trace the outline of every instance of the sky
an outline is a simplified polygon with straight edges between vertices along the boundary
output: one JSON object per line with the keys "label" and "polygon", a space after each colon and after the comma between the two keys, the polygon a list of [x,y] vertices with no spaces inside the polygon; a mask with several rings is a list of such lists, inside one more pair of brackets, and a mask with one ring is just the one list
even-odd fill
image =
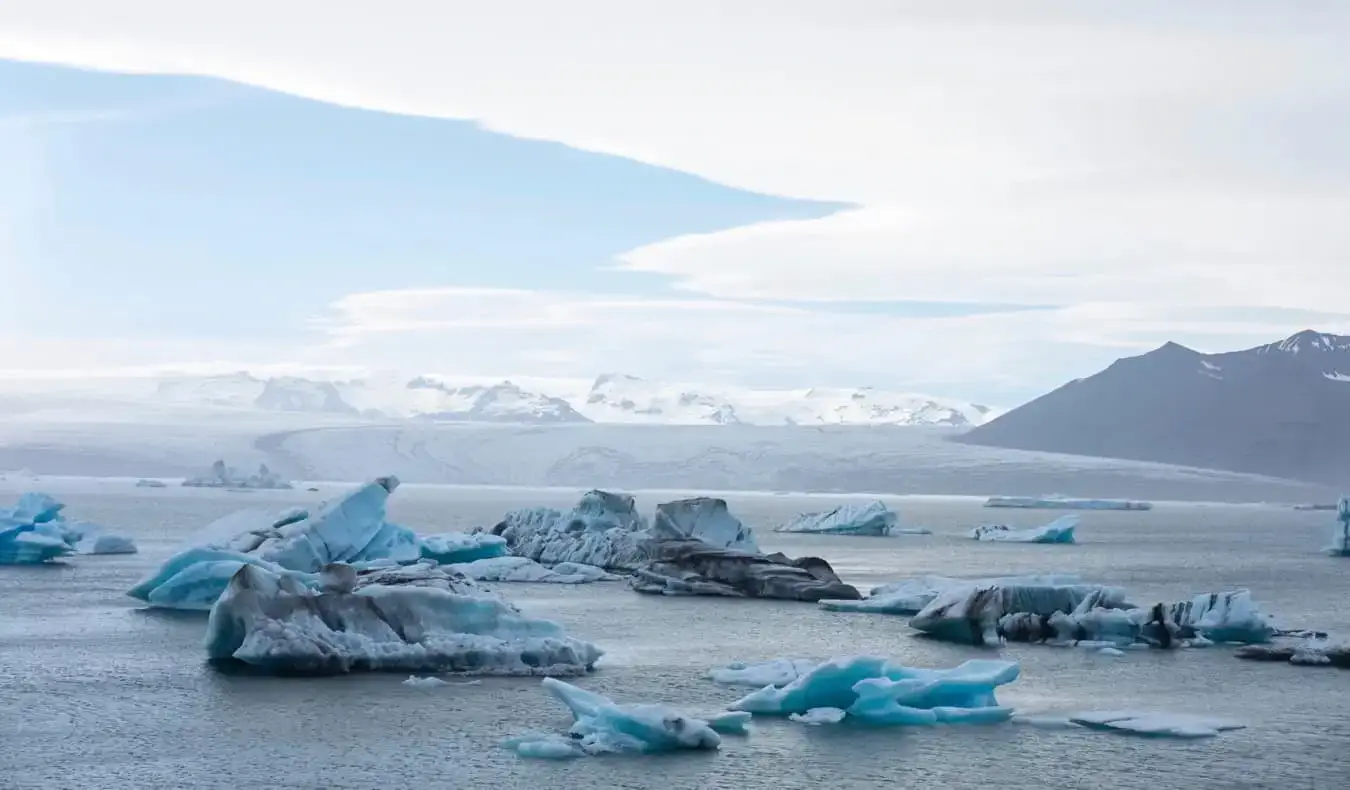
{"label": "sky", "polygon": [[657,2],[384,0],[380,3],[130,0],[9,0],[0,6],[0,58],[49,64],[0,63],[0,272],[6,291],[30,295],[0,319],[0,370],[286,365],[392,367],[445,374],[590,376],[613,369],[655,378],[771,386],[870,385],[930,392],[1007,406],[1170,339],[1208,351],[1251,346],[1307,328],[1350,333],[1350,148],[1350,6],[1333,0],[1049,1],[762,0]]}

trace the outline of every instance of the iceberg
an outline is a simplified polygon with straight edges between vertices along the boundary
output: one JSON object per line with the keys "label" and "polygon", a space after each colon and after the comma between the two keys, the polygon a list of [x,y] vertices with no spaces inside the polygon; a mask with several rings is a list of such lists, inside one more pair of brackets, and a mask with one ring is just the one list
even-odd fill
{"label": "iceberg", "polygon": [[421,536],[420,541],[420,556],[444,564],[467,563],[479,560],[503,557],[510,553],[506,539],[496,535],[479,532],[480,533],[449,533]]}
{"label": "iceberg", "polygon": [[988,499],[984,506],[990,508],[1051,509],[1143,511],[1152,509],[1153,505],[1148,502],[1127,500],[1107,499],[1075,498],[1057,494],[1052,494],[1041,497],[1009,496],[995,496]]}
{"label": "iceberg", "polygon": [[1350,497],[1341,497],[1337,504],[1338,523],[1333,532],[1332,544],[1326,549],[1327,553],[1333,556],[1350,556]]}
{"label": "iceberg", "polygon": [[660,504],[650,527],[637,512],[634,498],[630,495],[594,490],[586,493],[572,510],[565,512],[550,508],[533,508],[510,511],[491,533],[505,538],[513,553],[550,566],[563,562],[574,562],[612,570],[631,571],[652,559],[645,548],[657,542],[697,540],[714,547],[757,554],[759,550],[752,531],[731,515],[724,500],[700,497]]}
{"label": "iceberg", "polygon": [[505,744],[523,757],[561,759],[600,754],[647,754],[694,750],[717,750],[722,740],[713,724],[723,725],[725,731],[743,731],[744,721],[735,715],[721,715],[712,722],[683,715],[663,705],[649,704],[619,704],[606,697],[548,676],[542,682],[545,689],[569,708],[574,720],[568,737],[553,735],[532,735],[510,739]]}
{"label": "iceberg", "polygon": [[140,479],[135,483],[135,487],[142,488],[166,488],[167,484],[161,480],[155,479]]}
{"label": "iceberg", "polygon": [[1002,524],[990,524],[978,526],[971,531],[970,536],[979,541],[1061,544],[1071,544],[1075,542],[1074,532],[1079,522],[1079,516],[1070,513],[1040,527],[1018,530]]}
{"label": "iceberg", "polygon": [[273,517],[257,509],[236,512],[208,525],[188,547],[174,555],[127,593],[156,607],[208,610],[240,568],[247,565],[273,575],[285,576],[302,585],[315,583],[311,577],[326,565],[337,562],[364,565],[408,563],[418,559],[422,549],[413,531],[385,521],[387,498],[399,485],[396,477],[380,477],[333,503],[323,506],[316,515],[300,508]]}
{"label": "iceberg", "polygon": [[1243,724],[1219,717],[1184,714],[1126,711],[1089,711],[1070,715],[1067,720],[1073,724],[1092,729],[1106,730],[1143,736],[1160,737],[1191,738],[1214,737],[1221,732],[1245,728]]}
{"label": "iceberg", "polygon": [[780,658],[754,665],[736,661],[726,667],[710,669],[707,674],[710,679],[720,684],[758,688],[770,686],[784,686],[815,669],[819,663],[805,659]]}
{"label": "iceberg", "polygon": [[937,576],[926,576],[902,580],[873,588],[867,597],[859,600],[841,600],[827,599],[819,601],[819,606],[827,611],[869,613],[911,616],[921,611],[941,594],[952,589],[988,586],[1055,586],[1079,584],[1081,580],[1076,575],[1044,575],[1037,576],[965,579]]}
{"label": "iceberg", "polygon": [[1168,613],[1171,620],[1181,627],[1183,638],[1189,636],[1188,631],[1198,635],[1211,642],[1224,643],[1260,644],[1270,642],[1277,631],[1267,616],[1262,613],[1247,589],[1195,596],[1191,601],[1178,603],[1171,606]]}
{"label": "iceberg", "polygon": [[253,475],[244,475],[232,467],[228,467],[223,460],[216,460],[209,471],[196,477],[184,480],[181,485],[187,487],[247,489],[292,489],[293,485],[269,470],[265,464],[261,464],[257,473]]}
{"label": "iceberg", "polygon": [[[1086,584],[1048,585],[983,584],[955,587],[942,591],[909,622],[910,626],[935,638],[972,645],[998,645],[1005,637],[1023,641],[1036,641],[1042,621],[1057,613],[1075,612],[1082,604],[1094,609],[1127,609],[1124,591],[1118,588]],[[1030,638],[1024,632],[1026,626],[1033,623],[1039,628]],[[1022,615],[1012,620],[1004,620],[1008,615]]]}
{"label": "iceberg", "polygon": [[481,559],[466,563],[451,564],[446,567],[476,581],[497,582],[519,582],[577,584],[601,581],[615,581],[621,577],[609,573],[598,567],[573,563],[561,563],[550,568],[525,557],[506,556]]}
{"label": "iceberg", "polygon": [[136,553],[136,546],[130,538],[105,531],[102,527],[84,522],[67,520],[63,513],[65,505],[46,494],[29,492],[22,495],[14,507],[0,509],[0,564],[38,564],[72,554],[121,554]]}
{"label": "iceberg", "polygon": [[888,536],[896,526],[897,517],[881,500],[865,505],[844,504],[824,513],[805,513],[776,528],[774,532],[869,536]]}
{"label": "iceberg", "polygon": [[329,674],[359,671],[447,672],[482,675],[578,675],[591,671],[602,650],[587,642],[568,637],[559,623],[528,617],[498,596],[483,591],[462,576],[428,562],[399,567],[362,570],[339,562],[323,567],[316,590],[305,586],[290,576],[273,574],[255,565],[241,566],[211,610],[204,645],[211,661],[244,664],[274,674]]}
{"label": "iceberg", "polygon": [[1238,658],[1250,660],[1285,662],[1297,665],[1310,666],[1330,666],[1342,668],[1350,668],[1350,642],[1337,642],[1325,637],[1315,637],[1288,644],[1257,644],[1244,646],[1236,650],[1235,654]]}
{"label": "iceberg", "polygon": [[789,714],[789,719],[796,722],[814,726],[839,723],[847,716],[847,712],[838,708],[823,707],[810,709],[802,714]]}
{"label": "iceberg", "polygon": [[861,597],[856,589],[842,582],[825,560],[812,557],[791,559],[781,554],[761,555],[714,547],[697,540],[661,540],[650,542],[643,547],[652,561],[636,569],[630,583],[631,588],[639,593],[669,595],[700,595],[769,598],[808,601],[826,599],[856,599]]}
{"label": "iceberg", "polygon": [[785,686],[763,688],[734,703],[731,708],[756,714],[808,716],[813,709],[830,708],[844,711],[846,715],[861,722],[878,725],[930,725],[940,723],[991,723],[1009,720],[1013,709],[998,705],[994,689],[1015,680],[1019,674],[1018,662],[994,660],[972,660],[950,669],[910,668],[878,657],[858,656],[828,660]]}

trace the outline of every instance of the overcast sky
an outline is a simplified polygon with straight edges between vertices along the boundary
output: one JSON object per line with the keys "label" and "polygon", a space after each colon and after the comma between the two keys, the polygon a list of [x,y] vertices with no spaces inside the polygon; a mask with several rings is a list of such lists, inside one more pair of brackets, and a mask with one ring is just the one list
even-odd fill
{"label": "overcast sky", "polygon": [[[283,284],[248,316],[248,286],[220,287],[221,318],[206,308],[158,309],[177,298],[137,283],[124,311],[144,320],[117,322],[119,278],[96,274],[100,259],[173,279],[164,252],[175,228],[147,222],[105,247],[77,249],[36,232],[69,194],[93,194],[119,177],[104,166],[81,182],[69,163],[99,160],[86,131],[77,153],[59,127],[105,127],[132,112],[153,141],[173,118],[239,102],[229,85],[202,82],[140,88],[91,86],[65,106],[0,104],[0,277],[42,306],[0,326],[0,368],[85,368],[183,363],[391,366],[455,374],[588,376],[611,368],[687,381],[713,379],[765,384],[877,384],[1008,404],[1170,338],[1211,351],[1251,345],[1307,327],[1350,331],[1350,45],[1350,4],[1338,2],[1103,2],[836,0],[628,2],[208,0],[8,0],[0,5],[0,57],[136,72],[209,75],[353,107],[480,123],[489,131],[635,160],[631,173],[600,156],[537,176],[515,171],[509,201],[488,221],[464,221],[467,190],[450,202],[405,166],[401,182],[382,170],[378,203],[404,200],[452,215],[483,239],[481,255],[456,248],[472,231],[405,233],[383,259],[361,259],[344,239],[332,278],[304,244],[266,264]],[[267,237],[323,233],[313,208],[288,202],[267,206]],[[62,327],[61,284],[76,276],[101,285],[78,309],[92,318]],[[590,201],[601,210],[581,217],[522,208],[538,189],[551,207]],[[551,245],[557,256],[491,240],[513,235]],[[309,166],[369,162],[357,146]],[[235,239],[201,270],[259,265],[229,259]],[[499,169],[483,166],[475,190],[500,182]],[[622,187],[586,190],[595,170]],[[351,225],[335,197],[323,219]],[[451,146],[485,144],[462,126]],[[380,127],[391,139],[432,133]],[[651,212],[623,211],[650,194]],[[517,154],[494,148],[496,168]],[[251,116],[224,114],[227,130]]]}

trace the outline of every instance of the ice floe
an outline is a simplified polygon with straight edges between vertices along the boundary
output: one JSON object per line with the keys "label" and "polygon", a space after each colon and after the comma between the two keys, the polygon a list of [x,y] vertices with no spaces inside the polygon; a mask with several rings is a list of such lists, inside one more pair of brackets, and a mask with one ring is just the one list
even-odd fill
{"label": "ice floe", "polygon": [[1119,510],[1134,511],[1151,510],[1153,506],[1150,502],[1113,499],[1076,498],[1058,494],[1053,494],[1040,497],[1016,496],[991,496],[985,503],[985,507],[994,508],[1045,509],[1102,510]]}
{"label": "ice floe", "polygon": [[481,559],[466,563],[451,564],[446,567],[477,581],[576,584],[604,581],[614,581],[622,578],[595,566],[563,562],[550,568],[525,557],[505,556]]}
{"label": "ice floe", "polygon": [[1326,637],[1312,637],[1291,643],[1247,645],[1236,650],[1235,655],[1239,658],[1250,660],[1282,662],[1305,666],[1330,666],[1342,668],[1350,668],[1350,641],[1335,641]]}
{"label": "ice floe", "polygon": [[991,723],[1009,720],[1013,710],[998,704],[994,689],[1017,679],[1020,670],[1016,661],[972,660],[950,669],[911,668],[878,657],[858,656],[828,660],[785,686],[763,688],[737,701],[730,708],[756,714],[805,716],[814,709],[833,708],[845,711],[847,716],[866,723],[881,725],[930,725],[940,723]]}
{"label": "ice floe", "polygon": [[1017,529],[1001,524],[989,524],[978,526],[971,531],[970,535],[974,540],[984,541],[1030,543],[1069,544],[1075,543],[1075,530],[1079,523],[1079,516],[1070,513],[1042,526],[1025,529]]}
{"label": "ice floe", "polygon": [[106,531],[103,527],[82,521],[68,520],[63,513],[65,505],[46,494],[31,492],[21,495],[14,507],[0,508],[0,564],[38,564],[72,554],[131,554],[137,551],[134,541],[127,537]]}
{"label": "ice floe", "polygon": [[211,610],[204,643],[209,659],[241,663],[275,674],[326,674],[356,671],[413,671],[495,675],[577,675],[590,671],[603,651],[590,643],[567,636],[559,623],[525,616],[517,608],[449,570],[428,562],[405,566],[361,571],[347,564],[325,566],[318,589],[308,588],[289,576],[275,575],[254,565],[241,566]]}
{"label": "ice floe", "polygon": [[419,540],[420,546],[420,556],[445,564],[467,563],[479,560],[503,557],[510,553],[506,539],[495,534],[480,533],[445,533],[421,536]]}
{"label": "ice floe", "polygon": [[721,684],[759,688],[770,686],[784,686],[815,669],[818,663],[807,659],[779,658],[764,662],[752,664],[737,661],[725,667],[709,669],[707,676],[714,681]]}
{"label": "ice floe", "polygon": [[621,704],[601,695],[548,676],[542,681],[544,689],[568,706],[574,720],[567,737],[554,734],[535,734],[510,739],[504,744],[522,757],[562,759],[601,754],[648,754],[689,750],[717,750],[722,743],[714,722],[725,731],[739,732],[744,730],[744,716],[722,714],[711,721],[683,715],[664,705],[650,704]]}
{"label": "ice floe", "polygon": [[825,512],[801,514],[790,521],[775,528],[774,532],[866,536],[886,536],[892,534],[897,522],[897,516],[882,501],[875,501],[865,505],[845,504]]}
{"label": "ice floe", "polygon": [[260,464],[257,474],[247,475],[232,467],[227,466],[223,460],[217,460],[206,473],[183,481],[181,485],[188,487],[212,488],[253,489],[292,489],[293,485],[269,470],[265,464]]}

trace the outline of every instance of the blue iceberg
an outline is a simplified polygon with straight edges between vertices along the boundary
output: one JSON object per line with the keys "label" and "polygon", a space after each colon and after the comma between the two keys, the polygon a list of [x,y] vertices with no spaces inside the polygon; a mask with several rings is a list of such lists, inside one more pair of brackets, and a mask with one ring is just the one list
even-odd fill
{"label": "blue iceberg", "polygon": [[985,502],[985,507],[994,508],[1045,509],[1102,510],[1144,511],[1153,509],[1150,502],[1112,499],[1075,498],[1057,494],[1053,494],[1040,497],[1010,496],[992,496]]}
{"label": "blue iceberg", "polygon": [[725,713],[707,720],[685,716],[663,705],[649,704],[619,704],[601,695],[550,677],[542,681],[545,689],[568,707],[574,719],[568,737],[549,734],[529,735],[510,739],[504,744],[521,756],[551,759],[567,759],[586,755],[611,754],[648,754],[695,750],[717,750],[722,743],[718,732],[743,733],[748,713]]}
{"label": "blue iceberg", "polygon": [[396,478],[382,476],[313,514],[298,508],[276,517],[255,509],[233,513],[206,527],[193,543],[164,562],[160,568],[132,588],[127,594],[157,607],[208,610],[238,570],[246,565],[308,585],[315,583],[313,576],[331,562],[371,566],[416,562],[422,551],[415,533],[385,520],[388,497],[399,486]]}
{"label": "blue iceberg", "polygon": [[317,588],[306,587],[291,576],[274,574],[253,564],[241,566],[211,610],[204,643],[208,657],[215,662],[242,663],[273,674],[330,674],[356,671],[447,672],[476,675],[574,675],[589,672],[603,652],[592,644],[567,636],[559,623],[526,616],[502,598],[482,590],[461,575],[426,561],[411,565],[361,570],[341,562],[326,566],[318,576]]}
{"label": "blue iceberg", "polygon": [[1341,497],[1337,504],[1338,523],[1333,532],[1333,542],[1326,550],[1329,555],[1346,557],[1350,555],[1350,497]]}
{"label": "blue iceberg", "polygon": [[801,514],[792,520],[775,528],[774,532],[869,536],[879,537],[890,535],[897,523],[897,516],[882,501],[875,501],[866,505],[844,504],[826,512]]}
{"label": "blue iceberg", "polygon": [[506,539],[494,534],[480,533],[447,533],[422,536],[420,540],[420,557],[431,559],[441,564],[467,563],[487,559],[503,557],[510,553]]}
{"label": "blue iceberg", "polygon": [[1017,679],[1020,670],[1017,662],[996,660],[972,660],[950,669],[909,668],[880,657],[861,656],[831,659],[783,687],[768,686],[733,703],[732,709],[758,714],[807,716],[820,709],[842,709],[848,718],[873,725],[931,725],[941,723],[994,723],[1008,720],[1014,711],[998,704],[994,689]]}
{"label": "blue iceberg", "polygon": [[1073,513],[1061,517],[1043,526],[1018,530],[1003,524],[989,524],[978,526],[971,531],[970,536],[975,540],[989,542],[1041,543],[1046,544],[1071,544],[1075,542],[1075,530],[1079,523],[1079,517]]}
{"label": "blue iceberg", "polygon": [[13,508],[0,508],[0,564],[36,564],[72,554],[123,554],[136,552],[135,544],[130,538],[105,531],[102,527],[84,522],[67,520],[63,514],[64,504],[45,494],[37,493],[24,493]]}

